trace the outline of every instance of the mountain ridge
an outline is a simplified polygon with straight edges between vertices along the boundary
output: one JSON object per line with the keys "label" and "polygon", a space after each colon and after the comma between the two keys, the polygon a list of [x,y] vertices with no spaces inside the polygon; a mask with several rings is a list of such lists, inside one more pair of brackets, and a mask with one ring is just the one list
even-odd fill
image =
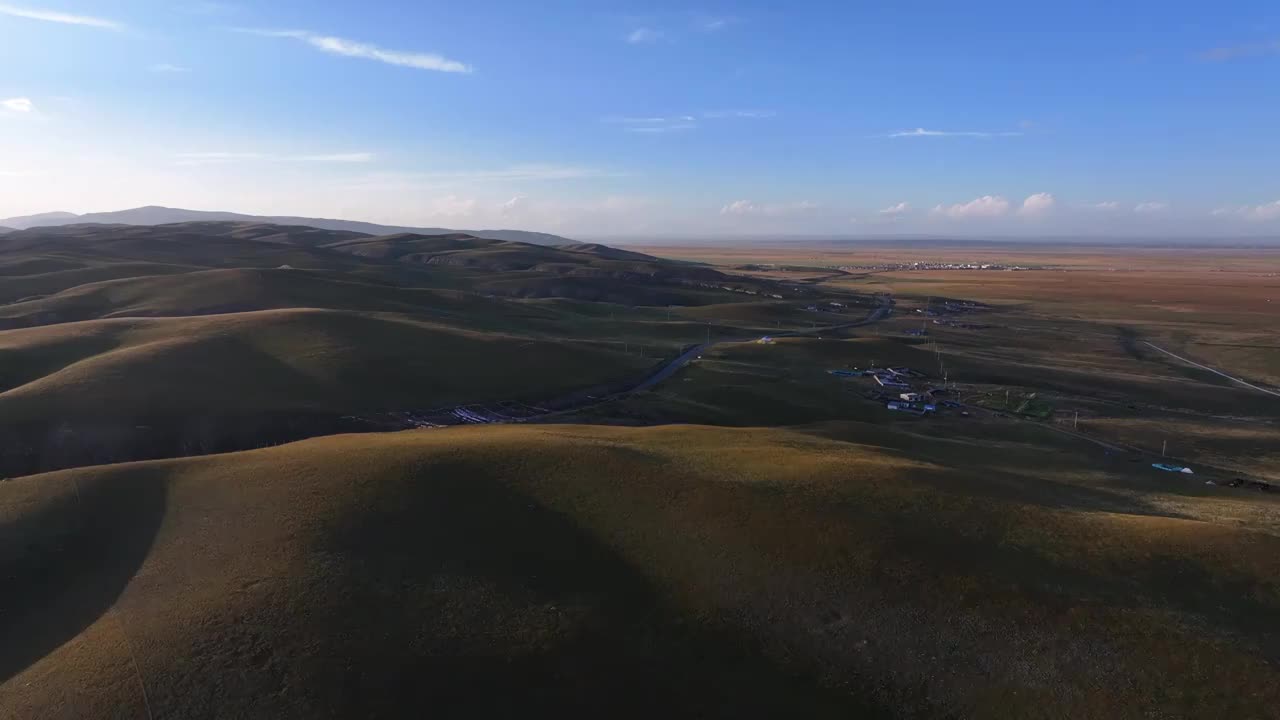
{"label": "mountain ridge", "polygon": [[514,241],[542,245],[573,245],[576,241],[564,237],[542,232],[508,229],[464,230],[383,225],[361,221],[293,216],[268,216],[219,211],[206,211],[158,206],[146,206],[124,210],[79,215],[65,212],[54,212],[0,219],[0,227],[17,230],[74,224],[102,224],[157,225],[203,221],[256,222],[283,225],[300,225],[326,230],[363,233],[376,236],[403,233],[430,235],[463,233],[489,239]]}

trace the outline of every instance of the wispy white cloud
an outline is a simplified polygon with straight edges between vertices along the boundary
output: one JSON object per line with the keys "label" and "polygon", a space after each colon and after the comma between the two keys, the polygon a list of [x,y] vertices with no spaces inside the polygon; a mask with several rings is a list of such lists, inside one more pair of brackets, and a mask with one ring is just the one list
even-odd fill
{"label": "wispy white cloud", "polygon": [[392,65],[417,69],[453,73],[469,73],[474,71],[469,65],[437,54],[385,49],[374,45],[333,36],[322,35],[303,30],[268,30],[248,28],[236,28],[236,32],[275,38],[283,38],[299,40],[322,52],[347,57],[371,60]]}
{"label": "wispy white cloud", "polygon": [[628,34],[625,39],[627,43],[635,45],[651,43],[657,42],[665,37],[664,32],[647,27],[639,27]]}
{"label": "wispy white cloud", "polygon": [[771,118],[776,116],[776,112],[765,110],[720,110],[716,111],[706,111],[701,114],[702,117],[709,119],[758,119]]}
{"label": "wispy white cloud", "polygon": [[409,185],[401,188],[416,198],[413,208],[423,213],[422,217],[409,224],[438,224],[455,227],[464,223],[470,227],[493,226],[513,224],[523,228],[536,228],[554,232],[569,231],[566,221],[580,228],[605,226],[613,229],[635,227],[652,221],[654,201],[644,196],[610,195],[603,197],[575,197],[570,200],[549,196],[538,197],[515,194],[504,200],[480,191],[450,191],[424,194],[421,187]]}
{"label": "wispy white cloud", "polygon": [[453,185],[468,183],[510,183],[573,180],[578,179],[612,177],[618,175],[595,169],[580,166],[549,164],[521,164],[496,169],[478,170],[451,170],[408,172],[386,172],[369,175],[363,180],[368,184],[406,184]]}
{"label": "wispy white cloud", "polygon": [[193,152],[179,153],[175,157],[181,160],[201,160],[216,161],[249,160],[265,159],[270,156],[259,153],[214,151],[212,152]]}
{"label": "wispy white cloud", "polygon": [[1023,132],[1011,131],[997,131],[993,132],[983,131],[955,131],[933,130],[921,128],[916,129],[889,133],[886,137],[893,138],[918,137],[962,137],[985,138],[1022,136]]}
{"label": "wispy white cloud", "polygon": [[211,151],[213,152],[188,152],[174,155],[179,164],[188,165],[219,164],[241,162],[304,162],[327,163],[371,163],[377,158],[373,153],[363,152],[320,154],[286,155],[252,152]]}
{"label": "wispy white cloud", "polygon": [[911,210],[911,206],[908,202],[904,201],[891,206],[884,208],[879,211],[879,215],[886,217],[895,217],[903,215]]}
{"label": "wispy white cloud", "polygon": [[354,152],[352,153],[340,153],[296,156],[294,159],[307,162],[344,163],[367,163],[372,162],[377,158],[373,153],[365,152]]}
{"label": "wispy white cloud", "polygon": [[776,113],[765,110],[717,110],[700,112],[696,114],[681,114],[677,115],[608,117],[603,121],[619,125],[628,132],[653,134],[695,129],[699,127],[699,120],[750,119],[772,118]]}
{"label": "wispy white cloud", "polygon": [[673,124],[658,125],[630,126],[625,129],[629,132],[651,134],[663,133],[694,129],[698,126],[693,123],[671,123]]}
{"label": "wispy white cloud", "polygon": [[0,3],[0,15],[5,15],[27,19],[56,23],[92,27],[113,30],[119,30],[123,28],[123,24],[111,20],[89,16],[72,14],[49,9],[22,7]]}
{"label": "wispy white cloud", "polygon": [[1113,211],[1119,209],[1120,203],[1116,201],[1102,201],[1086,206],[1092,209],[1106,211]]}
{"label": "wispy white cloud", "polygon": [[524,195],[516,195],[499,206],[499,212],[504,215],[511,215],[519,213],[529,205],[528,197]]}
{"label": "wispy white cloud", "polygon": [[1149,214],[1162,212],[1170,209],[1167,202],[1152,201],[1150,202],[1144,202],[1137,204],[1134,208],[1134,212],[1142,214]]}
{"label": "wispy white cloud", "polygon": [[789,203],[759,203],[747,200],[736,200],[720,208],[720,215],[733,216],[763,216],[774,217],[795,214],[800,214],[816,210],[820,207],[817,203],[805,200]]}
{"label": "wispy white cloud", "polygon": [[726,16],[716,16],[704,15],[696,18],[694,23],[695,29],[708,33],[713,33],[721,31],[738,22],[738,18]]}
{"label": "wispy white cloud", "polygon": [[954,218],[986,218],[999,217],[1008,214],[1011,206],[1008,200],[1000,196],[993,196],[989,195],[978,198],[967,203],[962,203],[946,206],[939,204],[932,210],[933,214],[946,216]]}
{"label": "wispy white cloud", "polygon": [[1280,219],[1280,199],[1272,202],[1252,207],[1248,211],[1248,215],[1253,218],[1260,220],[1271,220]]}
{"label": "wispy white cloud", "polygon": [[626,125],[658,125],[667,124],[675,122],[694,122],[697,118],[689,115],[679,115],[667,117],[662,116],[640,117],[624,117],[610,118],[610,121],[620,123]]}
{"label": "wispy white cloud", "polygon": [[1223,62],[1242,58],[1257,57],[1275,54],[1280,54],[1280,40],[1268,42],[1249,43],[1233,46],[1227,46],[1215,48],[1198,53],[1197,57],[1202,60],[1213,62]]}
{"label": "wispy white cloud", "polygon": [[151,65],[148,69],[152,72],[162,74],[178,74],[191,72],[189,68],[171,63],[158,63]]}
{"label": "wispy white cloud", "polygon": [[493,170],[451,171],[424,173],[425,177],[478,181],[529,181],[566,180],[608,176],[608,173],[593,169],[579,166],[547,164],[521,164]]}
{"label": "wispy white cloud", "polygon": [[606,118],[606,122],[617,124],[628,132],[643,133],[661,133],[695,129],[697,125],[697,118],[691,115],[675,115],[673,116],[632,117],[618,117]]}
{"label": "wispy white cloud", "polygon": [[1280,220],[1280,200],[1253,206],[1244,206],[1221,208],[1212,211],[1211,215],[1222,217],[1233,217],[1253,221],[1263,221]]}
{"label": "wispy white cloud", "polygon": [[0,109],[13,113],[21,113],[25,114],[34,112],[35,106],[29,98],[21,97],[2,100],[0,100]]}
{"label": "wispy white cloud", "polygon": [[1045,192],[1029,195],[1023,202],[1017,213],[1021,215],[1029,217],[1037,217],[1045,215],[1052,211],[1056,203],[1056,199],[1051,193]]}

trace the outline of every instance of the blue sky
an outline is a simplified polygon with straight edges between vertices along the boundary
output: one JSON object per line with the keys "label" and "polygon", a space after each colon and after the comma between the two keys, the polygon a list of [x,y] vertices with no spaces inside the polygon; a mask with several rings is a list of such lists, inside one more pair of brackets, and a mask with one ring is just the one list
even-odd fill
{"label": "blue sky", "polygon": [[278,0],[272,3],[135,0],[0,0],[0,217],[58,209],[85,212],[150,204],[458,227],[518,227],[577,235],[854,234],[1278,234],[1280,225],[1280,4],[1264,1],[1012,3],[709,2],[409,2],[405,0]]}

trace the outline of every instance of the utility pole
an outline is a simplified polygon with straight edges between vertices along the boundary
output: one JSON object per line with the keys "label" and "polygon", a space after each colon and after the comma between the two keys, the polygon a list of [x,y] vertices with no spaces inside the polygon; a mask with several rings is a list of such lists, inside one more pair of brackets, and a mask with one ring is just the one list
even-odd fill
{"label": "utility pole", "polygon": [[1078,430],[1078,425],[1079,415],[1078,411],[1075,411],[1073,425],[1073,430]]}

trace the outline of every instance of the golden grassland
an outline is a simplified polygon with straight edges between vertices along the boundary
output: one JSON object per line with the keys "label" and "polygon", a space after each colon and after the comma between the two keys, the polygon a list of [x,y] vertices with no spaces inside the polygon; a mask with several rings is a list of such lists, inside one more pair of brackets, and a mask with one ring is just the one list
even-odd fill
{"label": "golden grassland", "polygon": [[874,243],[840,244],[816,242],[801,242],[768,244],[642,245],[631,249],[655,256],[724,266],[760,264],[814,268],[923,262],[965,262],[1048,267],[1081,270],[1168,270],[1200,273],[1217,271],[1280,272],[1280,249],[1273,247],[1240,248],[1105,246],[1072,246],[1054,242],[936,244],[909,241],[901,243]]}
{"label": "golden grassland", "polygon": [[1034,247],[1023,244],[1012,246],[861,246],[850,248],[813,245],[740,247],[731,249],[692,246],[642,248],[646,252],[659,256],[731,265],[761,264],[801,265],[812,269],[799,273],[777,273],[781,277],[816,277],[824,268],[916,262],[978,262],[1056,268],[1052,270],[1005,271],[926,270],[922,271],[851,271],[850,275],[828,279],[828,286],[890,292],[904,296],[961,298],[1008,306],[1023,306],[1054,319],[1084,318],[1098,324],[1129,325],[1196,355],[1209,364],[1220,363],[1265,381],[1280,385],[1280,250],[1273,248],[1158,248]]}

